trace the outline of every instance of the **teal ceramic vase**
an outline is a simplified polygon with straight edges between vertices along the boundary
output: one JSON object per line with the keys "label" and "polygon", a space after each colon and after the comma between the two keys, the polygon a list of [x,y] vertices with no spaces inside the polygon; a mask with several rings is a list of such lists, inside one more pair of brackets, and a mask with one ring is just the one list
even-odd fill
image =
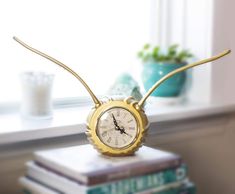
{"label": "teal ceramic vase", "polygon": [[[185,65],[186,64],[172,64],[162,63],[150,62],[152,63],[147,63],[143,65],[142,78],[143,84],[146,91],[147,91],[160,79],[172,71]],[[179,96],[185,84],[186,78],[186,72],[182,72],[175,75],[164,82],[151,94],[151,96],[166,97],[175,97]]]}

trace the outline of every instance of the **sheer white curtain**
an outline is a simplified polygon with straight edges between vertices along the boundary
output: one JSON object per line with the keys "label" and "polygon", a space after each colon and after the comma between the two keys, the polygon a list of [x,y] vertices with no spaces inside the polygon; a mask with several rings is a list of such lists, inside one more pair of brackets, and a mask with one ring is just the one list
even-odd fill
{"label": "sheer white curtain", "polygon": [[[152,25],[151,32],[151,41],[164,47],[165,47],[175,43],[179,44],[181,48],[190,49],[196,58],[193,60],[199,60],[211,56],[212,52],[213,23],[213,7],[214,1],[212,0],[165,0],[157,0],[159,1],[152,0],[152,4],[151,15],[151,23],[157,25]],[[202,67],[198,67],[190,70],[191,74],[191,80],[187,90],[187,100],[202,103],[209,103],[211,100],[211,68],[210,63]]]}

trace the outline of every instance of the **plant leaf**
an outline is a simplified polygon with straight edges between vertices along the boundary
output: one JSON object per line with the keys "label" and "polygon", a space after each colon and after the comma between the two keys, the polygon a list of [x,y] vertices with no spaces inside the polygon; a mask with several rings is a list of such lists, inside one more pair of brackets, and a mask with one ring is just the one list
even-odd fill
{"label": "plant leaf", "polygon": [[148,43],[144,45],[143,49],[146,50],[150,48],[150,43],[149,45]]}

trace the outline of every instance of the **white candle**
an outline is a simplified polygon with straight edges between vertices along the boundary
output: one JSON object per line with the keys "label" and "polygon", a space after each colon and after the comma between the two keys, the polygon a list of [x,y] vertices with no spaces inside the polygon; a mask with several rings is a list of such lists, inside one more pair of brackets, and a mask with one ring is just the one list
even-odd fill
{"label": "white candle", "polygon": [[53,81],[54,76],[52,74],[48,74],[41,72],[26,72],[22,74],[21,73],[22,89],[22,96],[21,111],[23,116],[29,118],[51,118],[52,116],[52,101],[51,97]]}

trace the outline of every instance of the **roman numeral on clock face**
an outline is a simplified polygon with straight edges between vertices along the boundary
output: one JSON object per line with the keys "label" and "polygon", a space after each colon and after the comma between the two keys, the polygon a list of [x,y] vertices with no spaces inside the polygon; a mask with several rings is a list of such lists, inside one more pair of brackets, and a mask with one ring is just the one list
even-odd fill
{"label": "roman numeral on clock face", "polygon": [[107,131],[104,131],[101,135],[103,136],[101,137],[106,137],[107,135]]}
{"label": "roman numeral on clock face", "polygon": [[110,143],[112,139],[110,136],[107,140],[108,143]]}

